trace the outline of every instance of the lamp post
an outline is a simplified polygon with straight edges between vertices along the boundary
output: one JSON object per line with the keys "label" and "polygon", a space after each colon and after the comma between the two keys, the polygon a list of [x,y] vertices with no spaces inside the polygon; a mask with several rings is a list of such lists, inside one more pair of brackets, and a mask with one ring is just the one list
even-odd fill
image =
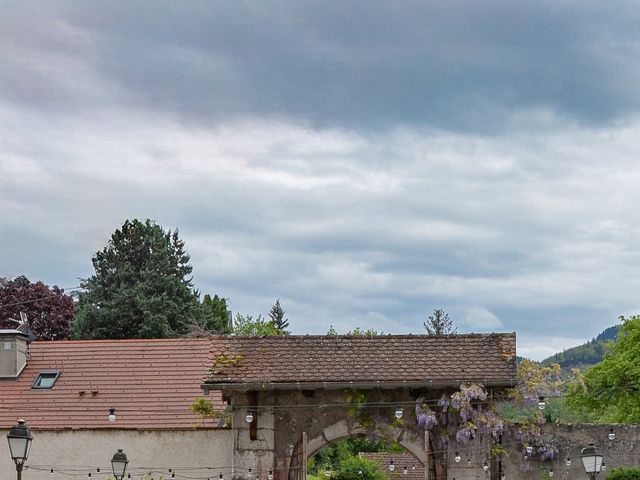
{"label": "lamp post", "polygon": [[581,457],[585,471],[591,480],[595,480],[595,479],[602,469],[603,460],[603,456],[597,451],[593,443],[590,443],[587,447],[583,448],[581,452]]}
{"label": "lamp post", "polygon": [[118,450],[113,456],[111,461],[113,473],[116,479],[117,480],[121,480],[124,478],[128,462],[128,458],[122,449],[118,449]]}
{"label": "lamp post", "polygon": [[16,466],[17,480],[22,480],[22,471],[29,454],[33,438],[29,429],[25,421],[20,419],[15,426],[13,426],[7,436],[11,456]]}

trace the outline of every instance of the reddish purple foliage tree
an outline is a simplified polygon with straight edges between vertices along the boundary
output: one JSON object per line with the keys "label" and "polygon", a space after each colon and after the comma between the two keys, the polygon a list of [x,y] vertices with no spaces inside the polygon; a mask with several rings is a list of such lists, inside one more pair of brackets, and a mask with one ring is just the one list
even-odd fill
{"label": "reddish purple foliage tree", "polygon": [[74,302],[72,297],[56,286],[50,287],[42,282],[31,283],[26,277],[20,276],[10,280],[0,278],[0,328],[15,328],[19,325],[11,319],[20,320],[20,312],[25,312],[28,319],[28,326],[39,340],[61,340],[69,338],[69,325],[74,316]]}

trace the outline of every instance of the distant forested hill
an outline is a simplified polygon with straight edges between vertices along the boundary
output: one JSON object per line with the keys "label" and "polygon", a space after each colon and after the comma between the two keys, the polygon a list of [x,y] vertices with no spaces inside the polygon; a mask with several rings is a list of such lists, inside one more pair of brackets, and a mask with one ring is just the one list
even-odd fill
{"label": "distant forested hill", "polygon": [[572,368],[579,368],[595,364],[601,361],[606,351],[605,345],[616,338],[619,326],[613,326],[606,329],[593,339],[587,343],[571,348],[547,358],[540,363],[544,365],[550,365],[556,363],[560,364],[561,368],[566,371]]}

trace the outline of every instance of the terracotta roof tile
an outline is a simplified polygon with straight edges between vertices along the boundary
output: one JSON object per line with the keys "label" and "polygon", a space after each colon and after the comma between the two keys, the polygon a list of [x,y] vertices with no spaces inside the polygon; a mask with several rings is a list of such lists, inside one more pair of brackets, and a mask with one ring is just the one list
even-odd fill
{"label": "terracotta roof tile", "polygon": [[[421,462],[412,455],[408,453],[386,453],[388,452],[374,453],[365,452],[359,453],[359,457],[372,461],[377,464],[380,472],[387,478],[391,480],[425,480],[425,469]],[[388,469],[391,460],[393,460],[395,468],[392,472]],[[406,467],[406,474],[404,473]]]}
{"label": "terracotta roof tile", "polygon": [[393,335],[369,337],[349,336],[230,337],[226,336],[214,337],[212,344],[213,364],[205,381],[215,388],[232,388],[232,384],[247,385],[280,384],[287,389],[287,384],[306,383],[395,383],[454,384],[467,381],[502,386],[512,385],[516,377],[515,333],[505,334],[470,334],[441,337],[421,335]]}
{"label": "terracotta roof tile", "polygon": [[[0,381],[0,425],[7,427],[13,425],[17,418],[25,418],[32,429],[173,429],[203,427],[202,420],[188,410],[195,398],[203,394],[199,384],[211,364],[210,339],[164,339],[159,340],[119,340],[34,342],[29,346],[30,356],[27,366],[18,379],[5,379]],[[35,390],[30,387],[41,370],[60,370],[60,376],[52,389]],[[116,408],[117,420],[112,423],[107,421],[109,407]],[[214,392],[208,398],[221,406],[220,394]],[[217,420],[207,420],[203,426],[212,427],[217,426]]]}

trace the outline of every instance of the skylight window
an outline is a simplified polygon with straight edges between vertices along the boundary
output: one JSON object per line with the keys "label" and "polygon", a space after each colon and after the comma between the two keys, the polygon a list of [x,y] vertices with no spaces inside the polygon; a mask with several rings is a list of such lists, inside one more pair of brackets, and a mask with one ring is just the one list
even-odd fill
{"label": "skylight window", "polygon": [[59,371],[49,371],[45,372],[40,372],[35,380],[32,385],[32,389],[51,389],[54,385],[59,377],[60,373]]}

